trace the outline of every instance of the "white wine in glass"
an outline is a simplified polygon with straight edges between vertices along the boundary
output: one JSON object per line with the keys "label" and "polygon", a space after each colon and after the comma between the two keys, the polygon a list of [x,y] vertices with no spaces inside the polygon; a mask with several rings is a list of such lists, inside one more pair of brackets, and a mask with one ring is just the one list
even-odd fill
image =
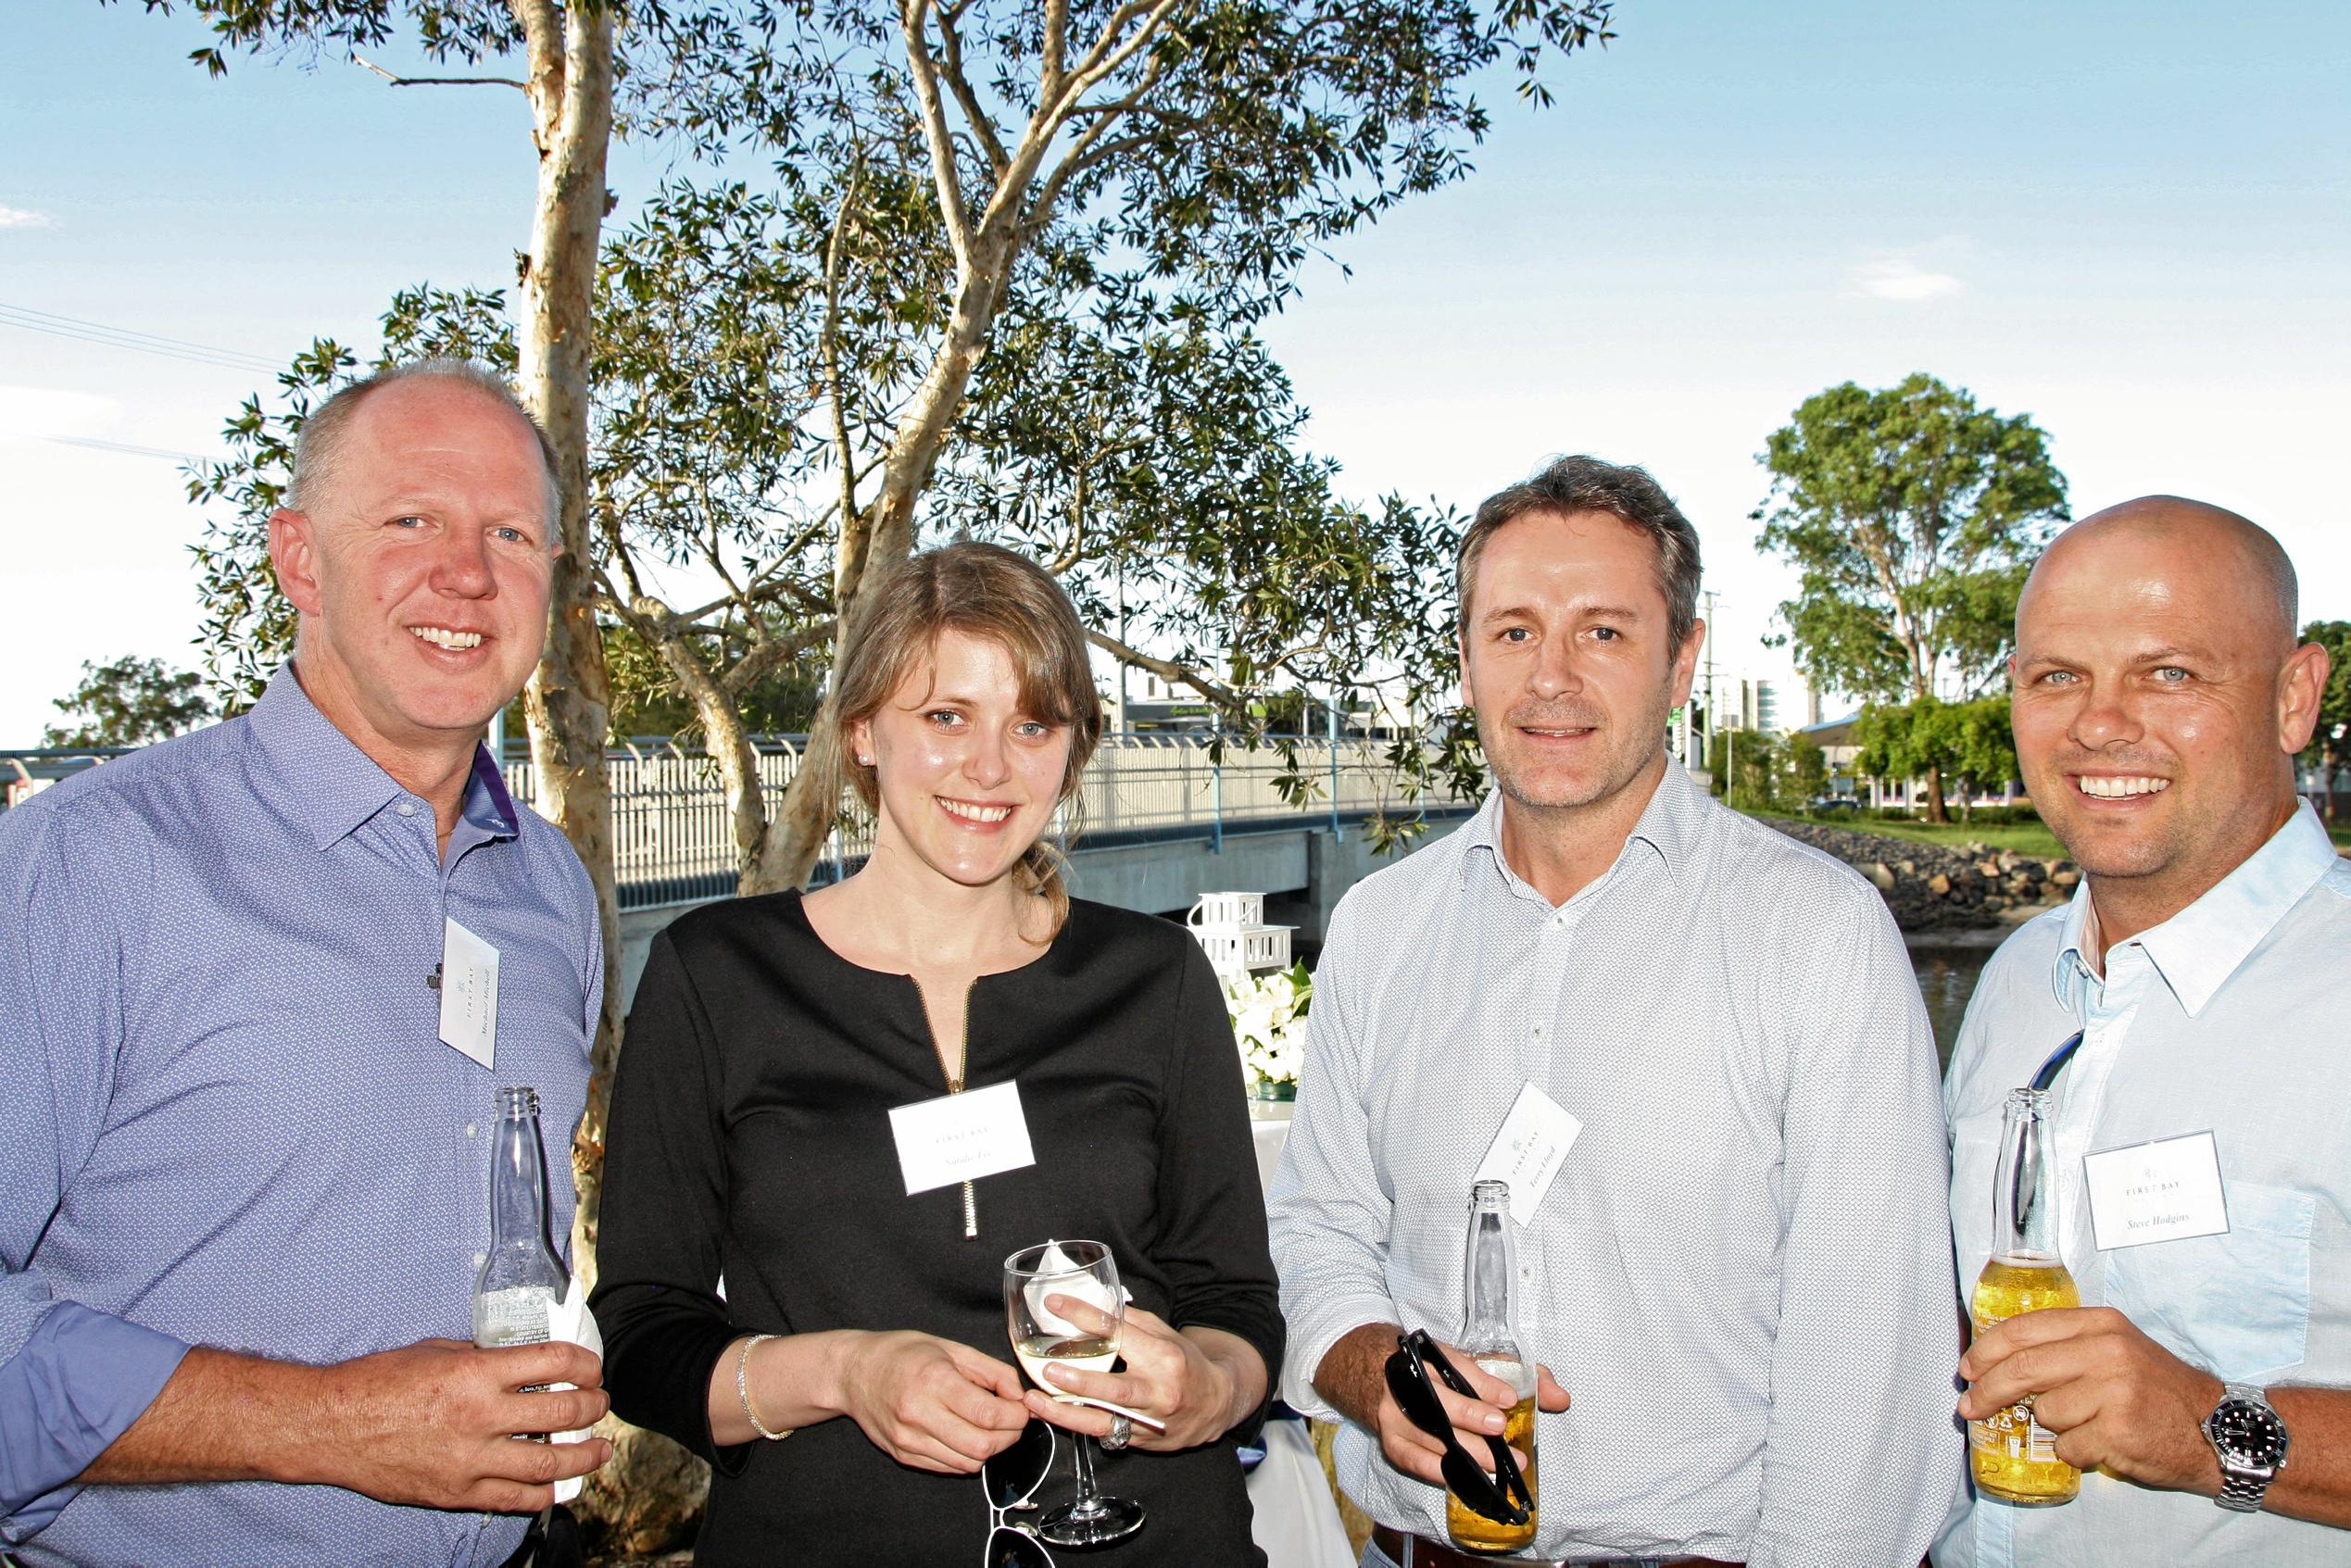
{"label": "white wine in glass", "polygon": [[[1021,1249],[1005,1260],[1003,1284],[1009,1337],[1023,1370],[1040,1390],[1062,1402],[1085,1402],[1045,1381],[1044,1366],[1052,1362],[1087,1371],[1110,1372],[1118,1356],[1124,1301],[1114,1260],[1106,1245],[1092,1240],[1051,1241]],[[1076,1547],[1108,1544],[1137,1532],[1144,1523],[1145,1512],[1138,1501],[1102,1495],[1096,1486],[1091,1443],[1082,1438],[1074,1444],[1078,1495],[1074,1502],[1045,1516],[1037,1533],[1052,1545]],[[1111,1320],[1106,1333],[1092,1332],[1047,1307],[1047,1298],[1057,1295],[1093,1305]]]}

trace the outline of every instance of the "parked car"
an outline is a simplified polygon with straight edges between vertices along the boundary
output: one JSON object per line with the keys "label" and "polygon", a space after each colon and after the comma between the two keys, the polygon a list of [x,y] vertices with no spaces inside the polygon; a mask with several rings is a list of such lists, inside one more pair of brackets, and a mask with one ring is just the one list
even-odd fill
{"label": "parked car", "polygon": [[1805,809],[1809,814],[1821,815],[1857,814],[1861,804],[1853,797],[1815,797],[1806,802]]}

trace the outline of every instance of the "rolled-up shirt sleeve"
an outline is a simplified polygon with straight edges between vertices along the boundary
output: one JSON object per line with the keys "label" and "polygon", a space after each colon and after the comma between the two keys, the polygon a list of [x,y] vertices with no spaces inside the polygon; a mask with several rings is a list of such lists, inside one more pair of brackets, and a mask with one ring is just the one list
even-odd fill
{"label": "rolled-up shirt sleeve", "polygon": [[1366,1051],[1359,1014],[1358,941],[1352,896],[1336,909],[1317,970],[1294,1116],[1268,1196],[1269,1224],[1289,1337],[1279,1389],[1283,1399],[1303,1415],[1345,1420],[1313,1386],[1320,1363],[1341,1336],[1362,1324],[1396,1321],[1399,1314],[1387,1285],[1387,1249],[1391,1212],[1373,1157],[1364,1091]]}
{"label": "rolled-up shirt sleeve", "polygon": [[79,1491],[73,1481],[150,1406],[186,1352],[184,1342],[57,1296],[37,1262],[37,1249],[70,1179],[95,1142],[111,1086],[119,1021],[120,949],[109,888],[82,884],[56,820],[45,812],[19,810],[0,821],[0,1537],[19,1544],[43,1530]]}

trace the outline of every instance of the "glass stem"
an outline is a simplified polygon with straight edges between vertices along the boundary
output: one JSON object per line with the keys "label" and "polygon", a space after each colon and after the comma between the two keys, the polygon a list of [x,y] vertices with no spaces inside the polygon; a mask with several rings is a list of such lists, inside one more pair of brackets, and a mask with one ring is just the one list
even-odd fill
{"label": "glass stem", "polygon": [[1071,1518],[1087,1521],[1100,1515],[1105,1511],[1096,1485],[1093,1460],[1094,1438],[1079,1436],[1074,1444],[1077,1495],[1072,1507]]}

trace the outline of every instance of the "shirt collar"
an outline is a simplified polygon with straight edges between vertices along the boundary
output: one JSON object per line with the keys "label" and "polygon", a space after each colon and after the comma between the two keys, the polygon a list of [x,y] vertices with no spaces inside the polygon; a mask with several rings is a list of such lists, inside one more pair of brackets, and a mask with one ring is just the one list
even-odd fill
{"label": "shirt collar", "polygon": [[[2336,864],[2337,853],[2314,810],[2305,801],[2269,840],[2199,898],[2167,921],[2135,936],[2188,1015],[2195,1016],[2281,920]],[[2096,915],[2087,877],[2077,889],[2062,925],[2052,981],[2059,1002],[2070,1005],[2079,977],[2093,973],[2084,943],[2094,939]]]}
{"label": "shirt collar", "polygon": [[[1688,772],[1669,757],[1658,784],[1628,840],[1627,848],[1636,842],[1647,845],[1671,871],[1676,871],[1690,859],[1709,801]],[[1491,789],[1479,809],[1460,832],[1464,842],[1461,880],[1465,888],[1483,850],[1485,859],[1496,874],[1512,877],[1501,844],[1501,822],[1504,797],[1499,787]]]}
{"label": "shirt collar", "polygon": [[[280,668],[245,720],[255,752],[270,786],[265,794],[283,815],[302,825],[318,849],[325,850],[407,794],[402,786],[318,709],[299,683],[292,660]],[[499,771],[484,747],[478,746],[460,814],[477,832],[473,838],[510,838],[517,833],[516,810]]]}

